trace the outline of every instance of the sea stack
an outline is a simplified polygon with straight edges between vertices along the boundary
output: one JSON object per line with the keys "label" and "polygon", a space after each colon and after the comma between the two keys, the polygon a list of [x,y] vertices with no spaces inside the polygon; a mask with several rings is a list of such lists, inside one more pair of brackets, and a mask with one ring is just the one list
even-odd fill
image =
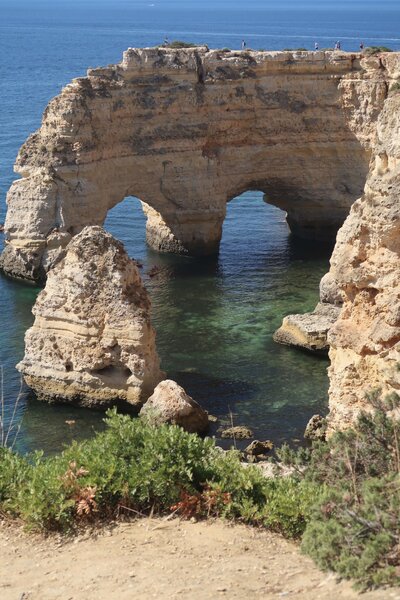
{"label": "sea stack", "polygon": [[26,382],[35,392],[39,399],[51,402],[66,402],[88,407],[105,408],[115,404],[121,404],[138,410],[151,394],[158,383],[163,379],[155,344],[155,333],[150,322],[150,300],[142,283],[136,263],[129,258],[122,244],[98,226],[84,228],[67,246],[64,256],[49,272],[45,289],[39,295],[33,309],[35,320],[25,337],[25,357],[16,367],[23,373]]}

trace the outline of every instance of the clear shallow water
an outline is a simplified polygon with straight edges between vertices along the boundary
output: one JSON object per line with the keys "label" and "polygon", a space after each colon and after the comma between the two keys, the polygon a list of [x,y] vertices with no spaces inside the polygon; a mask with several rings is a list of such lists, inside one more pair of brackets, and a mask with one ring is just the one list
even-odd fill
{"label": "clear shallow water", "polygon": [[[309,310],[316,304],[319,279],[327,269],[328,253],[315,247],[295,243],[288,233],[282,212],[262,202],[261,194],[250,192],[229,204],[220,254],[217,259],[201,260],[158,255],[147,249],[144,239],[144,218],[138,202],[128,198],[109,213],[106,228],[125,243],[130,254],[144,262],[143,275],[153,301],[153,321],[158,333],[158,346],[163,368],[214,414],[226,420],[231,410],[235,423],[251,425],[258,436],[281,440],[300,436],[310,415],[326,411],[327,391],[326,361],[274,344],[271,335],[287,313]],[[18,148],[27,136],[38,127],[46,103],[73,77],[84,74],[87,67],[118,62],[127,46],[147,46],[159,43],[165,38],[209,43],[210,47],[238,47],[244,37],[249,47],[271,49],[305,46],[311,49],[317,39],[323,48],[341,38],[343,49],[356,50],[361,38],[366,45],[384,45],[400,49],[399,21],[400,9],[395,1],[297,2],[219,0],[215,2],[173,1],[134,2],[125,0],[38,2],[0,0],[0,216],[1,223],[5,215],[5,194],[14,177],[12,167]],[[18,444],[21,451],[41,448],[50,453],[75,437],[84,437],[101,425],[102,415],[88,411],[44,405],[24,395],[17,416],[24,416]],[[23,354],[23,334],[32,322],[31,308],[38,290],[34,287],[14,282],[0,276],[0,364],[4,366],[6,403],[9,409],[19,389],[19,377],[14,367]],[[161,267],[160,274],[152,279],[145,275],[154,263]],[[72,428],[64,422],[70,419],[77,421]]]}
{"label": "clear shallow water", "polygon": [[[143,262],[142,276],[152,299],[152,315],[157,334],[157,345],[163,368],[169,376],[177,381],[210,412],[229,425],[231,411],[235,424],[249,425],[258,437],[268,437],[277,442],[300,437],[310,416],[316,412],[325,412],[327,403],[327,360],[275,344],[271,337],[284,315],[296,310],[303,311],[313,308],[317,300],[318,283],[327,268],[327,253],[321,254],[312,246],[294,241],[288,231],[283,212],[263,202],[261,193],[249,192],[229,203],[220,254],[217,258],[199,259],[156,254],[145,245],[145,221],[139,201],[130,197],[110,211],[105,227],[123,242],[129,254]],[[21,404],[21,411],[24,415],[17,446],[23,451],[39,448],[52,452],[71,439],[86,436],[101,425],[103,414],[86,410],[42,404],[28,394]],[[0,360],[6,367],[6,387],[10,406],[19,383],[19,376],[13,369],[16,360],[23,356],[23,334],[32,321],[30,310],[38,289],[11,281],[2,276],[1,309],[8,312],[1,338]],[[153,278],[147,274],[154,265],[159,266],[159,274]],[[64,421],[74,419],[76,425],[70,426]]]}

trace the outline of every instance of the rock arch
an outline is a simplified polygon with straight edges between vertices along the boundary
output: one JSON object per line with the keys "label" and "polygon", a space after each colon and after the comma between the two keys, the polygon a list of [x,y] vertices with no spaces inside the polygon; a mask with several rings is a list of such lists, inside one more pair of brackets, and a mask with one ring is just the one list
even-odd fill
{"label": "rock arch", "polygon": [[7,244],[1,258],[1,267],[9,275],[36,280],[42,278],[64,245],[87,225],[102,225],[109,209],[129,195],[141,198],[147,217],[147,240],[155,249],[201,255],[218,252],[227,201],[248,189],[263,190],[269,202],[285,210],[293,233],[315,239],[333,238],[355,200],[362,195],[377,118],[387,94],[389,75],[382,58],[362,59],[357,55],[341,53],[227,52],[198,48],[177,50],[159,48],[126,50],[120,64],[89,70],[86,77],[75,79],[47,106],[40,129],[29,137],[18,154],[15,170],[23,177],[12,184],[8,196],[8,211],[5,227]]}

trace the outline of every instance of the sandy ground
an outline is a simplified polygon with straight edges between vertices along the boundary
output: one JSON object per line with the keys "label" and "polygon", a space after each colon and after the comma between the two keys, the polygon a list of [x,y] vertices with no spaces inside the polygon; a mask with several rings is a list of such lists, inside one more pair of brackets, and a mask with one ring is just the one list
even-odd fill
{"label": "sandy ground", "polygon": [[144,519],[119,525],[69,539],[58,537],[44,538],[25,534],[20,530],[3,524],[0,528],[0,600],[61,600],[190,599],[213,599],[224,598],[245,600],[291,598],[300,600],[351,600],[357,598],[361,600],[400,600],[400,589],[382,590],[359,595],[354,592],[348,582],[337,582],[334,576],[321,573],[308,558],[301,555],[296,545],[274,534],[239,525],[230,526],[221,522],[201,523],[183,522],[177,519]]}

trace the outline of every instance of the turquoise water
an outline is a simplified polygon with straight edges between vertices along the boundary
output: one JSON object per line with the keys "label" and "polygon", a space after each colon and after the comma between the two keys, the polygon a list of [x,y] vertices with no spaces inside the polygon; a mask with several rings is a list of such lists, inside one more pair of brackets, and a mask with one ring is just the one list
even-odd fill
{"label": "turquoise water", "polygon": [[[263,202],[261,193],[248,192],[230,203],[224,229],[220,254],[217,258],[197,259],[156,254],[145,245],[145,220],[138,200],[129,197],[110,212],[105,227],[124,243],[129,253],[143,263],[142,276],[152,299],[152,315],[157,334],[157,345],[164,370],[223,423],[229,424],[231,413],[234,423],[249,425],[258,437],[268,437],[277,442],[300,437],[310,416],[316,412],[327,412],[327,360],[274,344],[272,334],[286,313],[311,309],[316,304],[319,279],[326,272],[328,253],[322,254],[312,245],[296,242],[288,232],[283,212]],[[23,451],[39,448],[49,452],[59,449],[68,440],[87,436],[102,423],[102,413],[62,406],[50,406],[40,403],[27,393],[21,402],[22,426],[18,439],[18,447]],[[4,321],[0,360],[5,365],[7,398],[11,407],[20,379],[12,367],[23,354],[23,334],[32,321],[30,310],[37,292],[36,287],[13,282],[3,277],[1,303],[9,316]],[[159,274],[153,278],[147,274],[154,265],[159,266]],[[67,425],[66,420],[75,420],[74,426]]]}
{"label": "turquoise water", "polygon": [[[143,277],[153,302],[153,317],[162,367],[211,412],[227,422],[231,412],[235,423],[250,425],[258,437],[268,437],[276,441],[300,437],[308,419],[313,413],[327,411],[327,361],[273,343],[271,336],[285,314],[312,309],[316,302],[319,279],[328,268],[328,250],[295,242],[289,234],[281,211],[264,203],[260,193],[249,192],[229,204],[219,258],[203,260],[157,255],[146,247],[143,215],[138,201],[127,199],[110,212],[105,227],[125,243],[130,255],[144,262]],[[278,49],[303,46],[311,49],[316,41],[329,47],[339,38],[344,49],[357,50],[359,42],[400,48],[398,3],[389,1],[306,2],[276,1],[160,1],[143,2],[123,0],[38,2],[0,0],[0,223],[5,219],[5,194],[14,177],[12,166],[19,146],[38,125],[47,102],[73,77],[84,74],[87,67],[118,62],[125,48],[158,44],[166,37],[207,43],[212,47],[239,48],[243,37],[252,48]],[[70,408],[42,405],[24,391],[16,417],[23,417],[18,443],[20,451],[42,448],[47,452],[54,452],[73,438],[85,437],[101,425],[102,414]],[[34,287],[0,277],[0,362],[4,370],[4,390],[8,417],[21,384],[14,366],[23,355],[23,335],[32,322],[31,308],[38,290]],[[151,278],[146,274],[154,263],[160,267],[159,276]],[[76,420],[72,427],[65,420]]]}

